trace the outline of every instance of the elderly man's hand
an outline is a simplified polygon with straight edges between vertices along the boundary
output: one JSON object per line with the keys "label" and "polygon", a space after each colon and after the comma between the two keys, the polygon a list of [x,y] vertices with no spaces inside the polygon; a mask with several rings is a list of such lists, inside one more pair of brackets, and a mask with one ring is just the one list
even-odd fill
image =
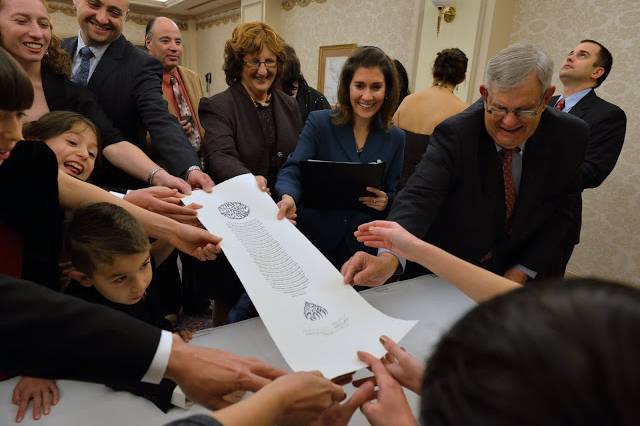
{"label": "elderly man's hand", "polygon": [[285,374],[284,372],[255,359],[242,357],[219,350],[194,346],[184,343],[180,337],[174,335],[171,353],[165,376],[177,383],[188,397],[195,402],[212,409],[224,407],[230,404],[222,397],[236,391],[257,391],[275,379]]}
{"label": "elderly man's hand", "polygon": [[399,263],[396,257],[390,253],[382,253],[378,256],[374,256],[364,252],[357,252],[341,267],[341,272],[344,278],[344,282],[348,284],[368,286],[378,286],[384,284],[387,279],[391,277],[397,268]]}

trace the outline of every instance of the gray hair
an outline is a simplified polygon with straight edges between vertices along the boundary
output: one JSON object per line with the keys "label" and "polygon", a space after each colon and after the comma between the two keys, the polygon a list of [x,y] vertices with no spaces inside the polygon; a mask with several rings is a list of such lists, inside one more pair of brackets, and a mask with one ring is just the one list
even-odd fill
{"label": "gray hair", "polygon": [[543,93],[550,87],[553,70],[553,62],[549,56],[540,48],[529,44],[513,44],[494,55],[488,62],[485,77],[485,86],[489,91],[495,83],[497,90],[508,90],[520,85],[525,78],[533,71],[541,84]]}

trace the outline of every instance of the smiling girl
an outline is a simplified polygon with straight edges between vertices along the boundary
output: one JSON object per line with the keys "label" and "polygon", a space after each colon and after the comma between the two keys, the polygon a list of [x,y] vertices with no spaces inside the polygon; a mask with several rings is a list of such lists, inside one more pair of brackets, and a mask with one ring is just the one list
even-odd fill
{"label": "smiling girl", "polygon": [[59,168],[67,174],[86,182],[93,171],[100,148],[100,141],[97,130],[93,123],[82,115],[73,112],[63,111],[55,111],[44,115],[37,121],[25,124],[23,134],[26,139],[42,141],[55,153],[58,161]]}

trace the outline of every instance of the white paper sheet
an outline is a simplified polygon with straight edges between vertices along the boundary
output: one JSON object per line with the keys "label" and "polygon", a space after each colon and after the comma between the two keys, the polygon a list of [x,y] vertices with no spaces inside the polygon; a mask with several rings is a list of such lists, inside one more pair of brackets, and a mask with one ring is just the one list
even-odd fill
{"label": "white paper sheet", "polygon": [[417,322],[391,318],[369,305],[354,289],[344,283],[340,273],[288,220],[276,220],[277,206],[267,194],[259,190],[253,176],[247,173],[215,186],[213,193],[197,191],[184,199],[185,205],[194,202],[204,206],[198,212],[198,218],[209,231],[223,238],[222,247],[227,257],[246,289],[275,343],[293,371],[319,370],[327,377],[335,377],[361,368],[365,365],[357,359],[356,350],[364,350],[381,357],[385,352],[377,338],[384,334],[399,342]]}

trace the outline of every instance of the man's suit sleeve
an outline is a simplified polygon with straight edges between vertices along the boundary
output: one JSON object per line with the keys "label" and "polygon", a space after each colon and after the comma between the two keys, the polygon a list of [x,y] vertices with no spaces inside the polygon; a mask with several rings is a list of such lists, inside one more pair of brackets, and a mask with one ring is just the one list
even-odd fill
{"label": "man's suit sleeve", "polygon": [[597,119],[593,120],[589,120],[590,134],[584,161],[581,166],[583,183],[583,188],[594,188],[600,185],[612,171],[619,157],[624,141],[626,129],[626,116],[623,110],[615,106],[610,104],[605,113],[598,115]]}
{"label": "man's suit sleeve", "polygon": [[408,181],[404,189],[396,196],[387,220],[396,221],[417,237],[423,238],[437,216],[438,211],[445,197],[453,185],[457,161],[461,155],[452,126],[444,123],[437,127],[432,136],[431,141],[421,160],[416,167],[415,171]]}
{"label": "man's suit sleeve", "polygon": [[158,152],[168,168],[170,173],[177,176],[182,176],[189,166],[199,165],[199,160],[197,154],[177,121],[169,112],[166,102],[162,97],[162,65],[156,60],[148,56],[135,77],[133,91],[139,114],[151,137],[151,143]]}
{"label": "man's suit sleeve", "polygon": [[66,89],[66,95],[70,102],[73,102],[73,110],[78,112],[90,119],[99,131],[101,136],[102,146],[103,149],[112,144],[126,140],[119,130],[114,127],[112,122],[103,111],[99,104],[95,95],[88,89],[78,85],[70,81],[65,81]]}
{"label": "man's suit sleeve", "polygon": [[89,303],[73,297],[58,293],[32,283],[0,275],[0,335],[3,341],[0,353],[0,367],[7,372],[25,375],[106,383],[116,380],[129,381],[139,381],[147,370],[156,351],[160,338],[161,330],[108,307]]}

